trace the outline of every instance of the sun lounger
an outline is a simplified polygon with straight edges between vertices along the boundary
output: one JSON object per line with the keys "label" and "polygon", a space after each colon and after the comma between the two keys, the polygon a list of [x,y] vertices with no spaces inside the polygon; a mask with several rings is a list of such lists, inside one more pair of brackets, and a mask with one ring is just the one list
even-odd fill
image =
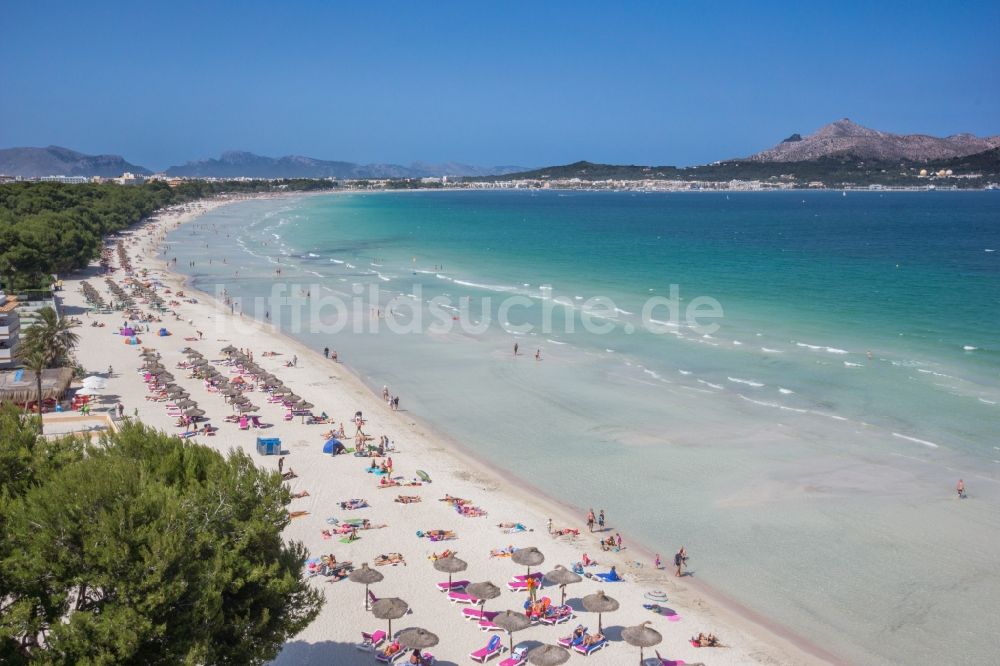
{"label": "sun lounger", "polygon": [[660,666],[683,666],[687,663],[682,660],[671,660],[664,658],[656,651],[656,657],[659,661]]}
{"label": "sun lounger", "polygon": [[515,647],[510,656],[499,662],[498,662],[497,666],[522,666],[527,663],[527,656],[528,650],[524,647]]}
{"label": "sun lounger", "polygon": [[465,619],[481,621],[481,620],[492,621],[500,612],[488,611],[483,611],[477,608],[465,608],[461,611]]}
{"label": "sun lounger", "polygon": [[526,582],[530,578],[534,579],[541,582],[544,576],[544,574],[540,572],[536,572],[531,574],[525,575],[516,575],[511,577],[511,581]]}
{"label": "sun lounger", "polygon": [[569,605],[566,605],[550,608],[546,615],[538,619],[543,624],[552,626],[566,622],[575,616],[572,609]]}
{"label": "sun lounger", "polygon": [[480,620],[477,624],[480,630],[484,632],[495,631],[503,631],[503,629],[494,624],[488,620]]}
{"label": "sun lounger", "polygon": [[574,646],[573,650],[585,656],[587,656],[607,646],[608,642],[606,638],[602,638],[601,640],[590,645],[586,646],[579,644]]}
{"label": "sun lounger", "polygon": [[[507,583],[508,589],[512,591],[524,591],[528,590],[528,585],[527,581],[520,581],[512,580]],[[540,587],[540,581],[539,584]]]}
{"label": "sun lounger", "polygon": [[360,650],[372,651],[383,643],[387,636],[386,632],[383,630],[379,630],[372,633],[362,632],[362,642],[355,646]]}
{"label": "sun lounger", "polygon": [[498,635],[493,635],[487,645],[480,649],[469,654],[470,658],[481,663],[482,663],[495,656],[499,655],[502,650],[502,638]]}
{"label": "sun lounger", "polygon": [[447,581],[437,583],[436,586],[441,592],[450,591],[463,591],[470,582],[466,580],[461,580],[459,581],[452,581],[450,585]]}
{"label": "sun lounger", "polygon": [[392,643],[398,648],[391,656],[385,656],[384,651],[376,652],[376,660],[381,663],[392,664],[406,653],[406,650],[402,649],[397,643]]}
{"label": "sun lounger", "polygon": [[453,591],[449,591],[447,596],[450,602],[464,604],[477,604],[481,601],[478,598],[463,592]]}
{"label": "sun lounger", "polygon": [[581,643],[585,634],[586,636],[587,628],[582,625],[578,625],[574,630],[574,634],[578,630],[582,629],[582,634],[578,637],[574,638],[573,633],[566,637],[560,638],[556,641],[559,645],[566,648],[570,648],[577,644]]}

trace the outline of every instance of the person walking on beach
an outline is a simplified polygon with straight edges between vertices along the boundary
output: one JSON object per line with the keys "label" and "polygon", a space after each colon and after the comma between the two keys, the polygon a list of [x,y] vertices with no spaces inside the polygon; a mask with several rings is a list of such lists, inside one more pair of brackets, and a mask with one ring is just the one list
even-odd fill
{"label": "person walking on beach", "polygon": [[598,516],[598,524],[600,531],[603,531],[605,527],[605,513],[603,509],[601,509]]}
{"label": "person walking on beach", "polygon": [[116,407],[118,413],[119,419],[122,419],[124,414],[125,409],[123,404],[120,402],[118,402]]}
{"label": "person walking on beach", "polygon": [[536,350],[535,359],[536,361],[540,361],[541,360],[540,353],[540,349],[538,349]]}
{"label": "person walking on beach", "polygon": [[390,393],[387,385],[384,385],[383,388],[382,394],[384,402],[388,403],[390,399]]}
{"label": "person walking on beach", "polygon": [[590,509],[586,519],[588,528],[591,533],[594,531],[595,517],[593,510],[594,509]]}
{"label": "person walking on beach", "polygon": [[655,569],[659,570],[663,568],[661,558],[659,553],[655,553],[654,565]]}
{"label": "person walking on beach", "polygon": [[959,499],[964,499],[966,496],[964,480],[960,479],[959,480],[956,487]]}
{"label": "person walking on beach", "polygon": [[675,576],[680,577],[683,575],[682,570],[685,565],[688,558],[684,547],[682,546],[679,551],[675,554],[674,561],[676,568]]}
{"label": "person walking on beach", "polygon": [[615,538],[616,546],[620,551],[622,547],[622,538],[620,534],[616,532]]}
{"label": "person walking on beach", "polygon": [[278,460],[278,467],[279,475],[283,473],[284,460],[284,456],[280,456]]}
{"label": "person walking on beach", "polygon": [[518,352],[519,346],[517,342],[515,342],[513,348],[513,353],[515,357],[517,356]]}
{"label": "person walking on beach", "polygon": [[293,367],[297,367],[297,355],[293,355],[292,363]]}
{"label": "person walking on beach", "polygon": [[324,347],[323,354],[324,352],[324,357],[328,359],[329,357],[330,352],[329,347]]}

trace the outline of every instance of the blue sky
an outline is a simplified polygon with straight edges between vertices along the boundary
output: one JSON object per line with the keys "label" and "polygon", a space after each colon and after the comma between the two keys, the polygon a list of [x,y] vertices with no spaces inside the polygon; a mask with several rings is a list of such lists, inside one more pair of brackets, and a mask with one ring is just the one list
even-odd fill
{"label": "blue sky", "polygon": [[5,2],[0,13],[0,147],[56,144],[87,152],[113,152],[154,169],[238,148],[268,155],[298,154],[360,162],[460,161],[484,165],[548,165],[584,159],[601,162],[687,165],[753,153],[795,132],[806,133],[843,116],[872,127],[896,132],[1000,134],[1000,2],[815,3],[811,2],[483,3],[250,2],[89,3],[77,2]]}

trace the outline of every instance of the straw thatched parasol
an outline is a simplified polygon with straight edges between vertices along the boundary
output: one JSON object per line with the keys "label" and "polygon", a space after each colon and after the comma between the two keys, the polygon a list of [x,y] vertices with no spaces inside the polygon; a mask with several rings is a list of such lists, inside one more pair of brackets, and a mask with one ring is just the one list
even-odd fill
{"label": "straw thatched parasol", "polygon": [[484,609],[486,601],[499,597],[501,592],[497,586],[488,581],[473,583],[466,587],[466,593],[478,599],[482,611]]}
{"label": "straw thatched parasol", "polygon": [[305,400],[301,400],[295,403],[296,409],[310,409],[314,407],[313,404]]}
{"label": "straw thatched parasol", "polygon": [[208,365],[209,361],[206,359],[199,357],[197,358],[191,362],[192,365],[197,366],[201,366]]}
{"label": "straw thatched parasol", "polygon": [[388,635],[392,640],[391,624],[392,620],[401,618],[408,612],[409,608],[406,602],[398,598],[384,598],[376,601],[371,605],[371,609],[374,616],[379,619],[389,620],[388,631]]}
{"label": "straw thatched parasol", "polygon": [[645,621],[639,625],[626,628],[622,630],[622,638],[631,645],[640,647],[640,666],[643,662],[643,652],[644,648],[655,646],[662,642],[663,637],[659,632],[649,627],[650,621]]}
{"label": "straw thatched parasol", "polygon": [[605,612],[612,612],[618,609],[620,605],[618,601],[606,595],[603,590],[599,591],[583,598],[582,602],[585,609],[589,612],[597,612],[599,616],[599,631],[602,631],[602,614]]}
{"label": "straw thatched parasol", "polygon": [[369,597],[368,593],[370,585],[382,581],[384,577],[382,573],[370,568],[367,563],[363,563],[361,568],[351,572],[348,577],[351,581],[365,585],[365,609],[369,610]]}
{"label": "straw thatched parasol", "polygon": [[544,556],[536,547],[527,547],[515,551],[511,558],[513,562],[527,567],[527,574],[530,575],[530,570],[532,566],[538,566],[544,562]]}
{"label": "straw thatched parasol", "polygon": [[221,349],[221,352],[225,354],[231,354],[238,351],[239,350],[232,345],[227,345],[227,346]]}
{"label": "straw thatched parasol", "polygon": [[192,408],[185,411],[185,415],[193,417],[198,417],[206,415],[203,410],[196,408]]}
{"label": "straw thatched parasol", "polygon": [[187,398],[175,402],[177,406],[183,408],[196,407],[198,403],[188,398]]}
{"label": "straw thatched parasol", "polygon": [[562,600],[561,604],[565,605],[566,585],[580,582],[582,577],[558,564],[553,570],[545,574],[545,578],[551,582],[560,586],[562,593]]}
{"label": "straw thatched parasol", "polygon": [[528,662],[536,666],[558,666],[564,663],[569,659],[570,655],[569,651],[559,646],[553,645],[542,645],[531,650],[528,654]]}
{"label": "straw thatched parasol", "polygon": [[299,402],[303,398],[293,393],[289,393],[284,399],[289,402],[294,403]]}
{"label": "straw thatched parasol", "polygon": [[452,555],[447,557],[435,559],[432,565],[437,571],[448,574],[448,590],[451,591],[452,575],[466,570],[468,565],[465,561]]}
{"label": "straw thatched parasol", "polygon": [[259,409],[258,407],[252,404],[241,404],[237,406],[237,410],[241,412],[249,412],[258,411]]}
{"label": "straw thatched parasol", "polygon": [[412,649],[421,650],[432,647],[438,644],[439,640],[438,636],[422,628],[411,628],[400,632],[396,639],[404,649]]}
{"label": "straw thatched parasol", "polygon": [[507,610],[497,615],[492,621],[493,624],[507,631],[510,643],[509,648],[510,652],[513,652],[513,633],[525,629],[531,625],[531,620],[522,612],[518,612]]}

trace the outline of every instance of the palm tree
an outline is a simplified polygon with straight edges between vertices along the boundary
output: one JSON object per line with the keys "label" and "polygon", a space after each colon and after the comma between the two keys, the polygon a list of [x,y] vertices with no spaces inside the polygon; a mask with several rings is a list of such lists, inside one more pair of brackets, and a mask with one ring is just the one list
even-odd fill
{"label": "palm tree", "polygon": [[38,321],[25,331],[20,343],[25,354],[29,355],[36,350],[40,352],[46,357],[46,367],[58,367],[68,363],[71,351],[78,343],[79,335],[71,330],[79,325],[64,318],[59,317],[53,308],[47,307],[38,311]]}
{"label": "palm tree", "polygon": [[48,366],[48,357],[40,350],[36,349],[34,350],[29,350],[22,354],[19,354],[20,359],[25,368],[35,373],[37,392],[37,411],[39,422],[39,433],[43,433],[42,408],[42,373]]}

